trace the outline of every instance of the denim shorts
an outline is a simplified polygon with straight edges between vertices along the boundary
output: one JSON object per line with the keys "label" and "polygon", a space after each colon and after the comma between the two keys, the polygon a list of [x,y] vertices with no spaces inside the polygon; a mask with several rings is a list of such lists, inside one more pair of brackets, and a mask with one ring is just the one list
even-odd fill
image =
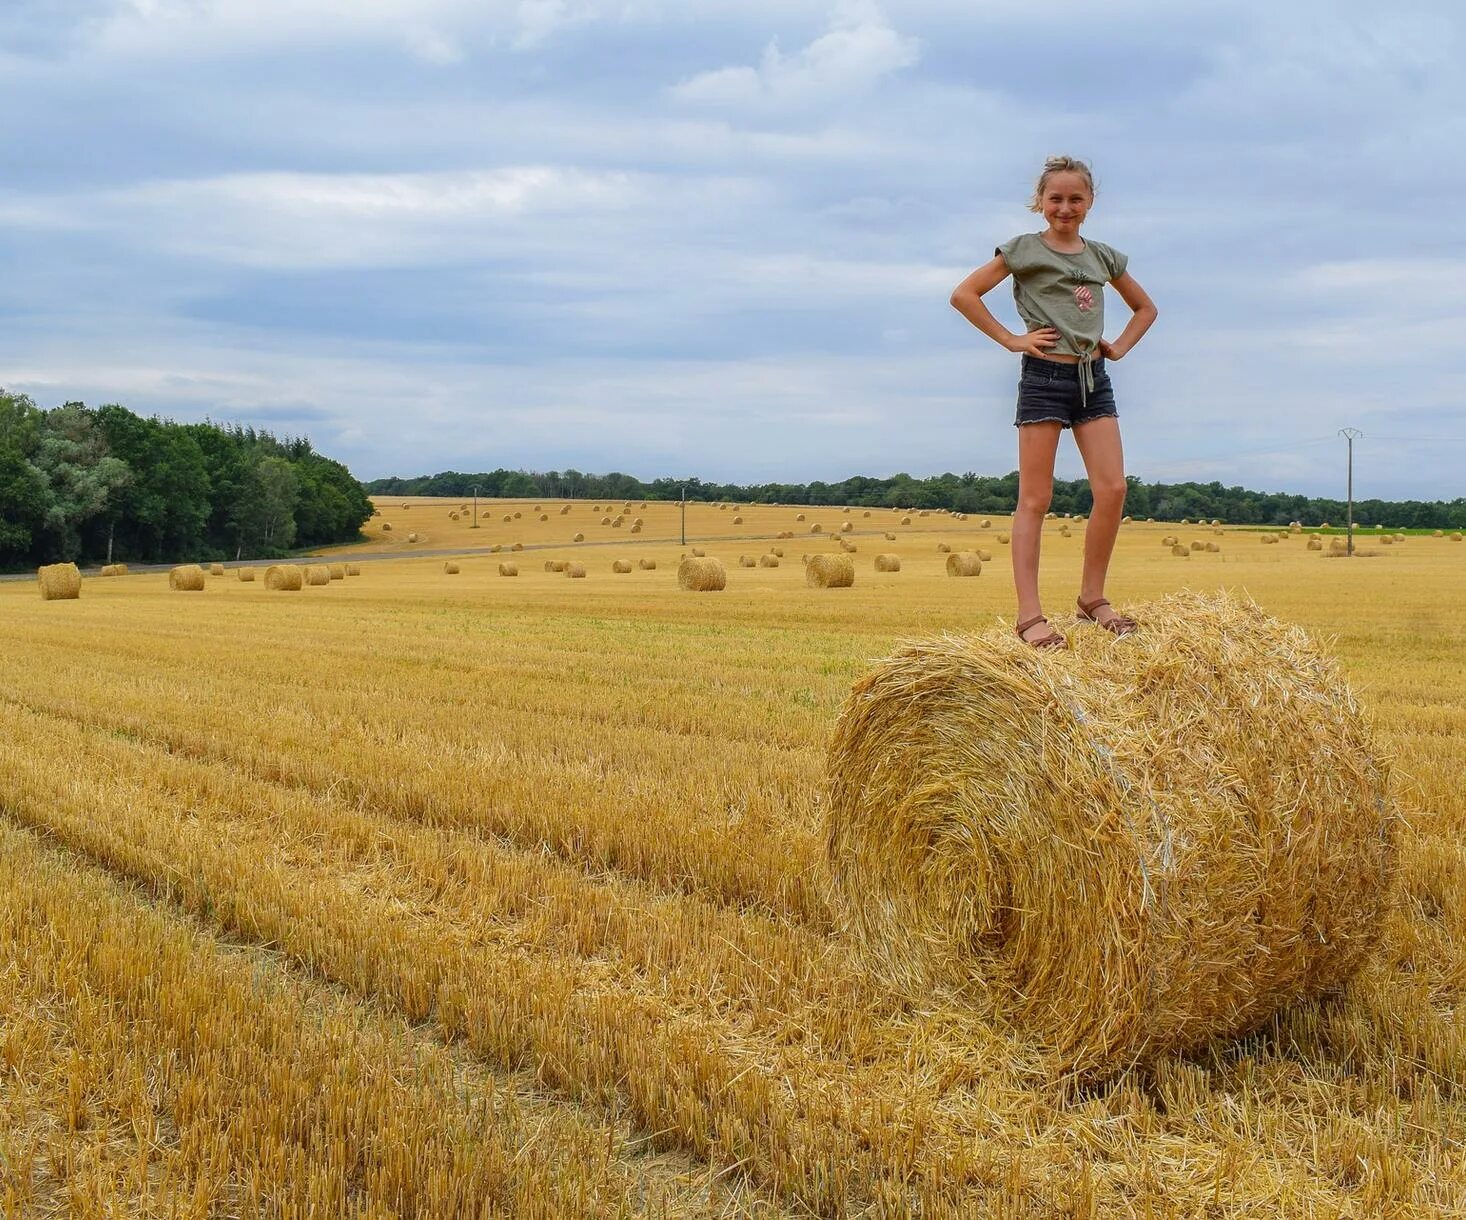
{"label": "denim shorts", "polygon": [[1015,425],[1043,422],[1058,422],[1065,429],[1100,418],[1117,416],[1113,388],[1102,357],[1092,361],[1093,388],[1081,387],[1081,365],[1024,356],[1022,360]]}

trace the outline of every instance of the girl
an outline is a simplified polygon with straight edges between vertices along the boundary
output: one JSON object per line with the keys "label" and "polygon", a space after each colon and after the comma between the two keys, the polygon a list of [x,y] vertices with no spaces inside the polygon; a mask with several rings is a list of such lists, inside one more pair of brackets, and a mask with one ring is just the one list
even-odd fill
{"label": "girl", "polygon": [[[1042,214],[1048,226],[1043,232],[1016,236],[995,249],[995,258],[969,275],[953,292],[950,303],[976,327],[1008,350],[1022,355],[1016,421],[1019,439],[1019,491],[1012,531],[1012,555],[1018,603],[1017,634],[1037,648],[1066,648],[1069,640],[1049,625],[1039,601],[1038,572],[1041,526],[1051,500],[1055,454],[1061,430],[1072,428],[1090,483],[1094,503],[1086,532],[1078,617],[1121,636],[1136,629],[1135,621],[1116,612],[1104,596],[1104,585],[1127,491],[1115,401],[1105,362],[1124,358],[1158,317],[1155,305],[1126,269],[1128,257],[1109,246],[1080,237],[1080,229],[1094,200],[1094,184],[1087,164],[1066,156],[1046,160],[1030,208]],[[1027,333],[1015,336],[985,307],[982,297],[1012,274],[1015,301]],[[1103,284],[1111,283],[1133,314],[1116,340],[1103,339]]]}

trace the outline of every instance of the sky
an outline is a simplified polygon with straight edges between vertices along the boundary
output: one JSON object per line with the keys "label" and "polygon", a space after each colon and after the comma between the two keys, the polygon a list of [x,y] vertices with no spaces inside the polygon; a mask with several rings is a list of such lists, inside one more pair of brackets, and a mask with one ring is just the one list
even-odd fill
{"label": "sky", "polygon": [[[1466,7],[1457,0],[1189,0],[1114,0],[1063,9],[996,0],[54,0],[4,0],[0,27],[0,386],[40,404],[120,402],[141,414],[245,423],[311,439],[361,478],[511,467],[760,482],[1015,469],[1016,360],[950,308],[950,290],[1009,236],[1044,227],[1026,207],[1044,157],[1064,152],[1092,163],[1099,190],[1084,233],[1119,248],[1160,311],[1151,333],[1112,370],[1130,474],[1342,497],[1346,426],[1355,427],[1355,495],[1431,499],[1466,495],[1466,107]],[[987,299],[1009,326],[1020,327],[1006,283]],[[1079,478],[1083,467],[1066,437],[1056,473]],[[1128,311],[1107,291],[1107,335],[1117,335]]]}

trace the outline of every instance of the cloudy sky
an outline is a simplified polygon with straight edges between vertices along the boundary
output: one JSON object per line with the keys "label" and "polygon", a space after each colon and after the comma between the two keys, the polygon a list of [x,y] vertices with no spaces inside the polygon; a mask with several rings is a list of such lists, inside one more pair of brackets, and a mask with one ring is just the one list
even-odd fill
{"label": "cloudy sky", "polygon": [[[1218,479],[1261,489],[1343,494],[1343,425],[1357,426],[1356,489],[1363,495],[1443,497],[1466,495],[1466,101],[1466,7],[1457,0],[1118,0],[1061,8],[998,0],[6,0],[0,9],[0,385],[49,406],[72,399],[307,434],[361,477],[521,466],[749,480],[1013,469],[1016,362],[949,308],[949,290],[1005,237],[1043,227],[1024,207],[1043,156],[1063,151],[1092,160],[1100,189],[1086,232],[1122,249],[1162,315],[1144,343],[1114,368],[1130,471],[1146,479]],[[1007,284],[988,299],[1016,326]],[[1066,442],[1059,473],[1081,470]],[[1110,294],[1111,336],[1126,311]]]}

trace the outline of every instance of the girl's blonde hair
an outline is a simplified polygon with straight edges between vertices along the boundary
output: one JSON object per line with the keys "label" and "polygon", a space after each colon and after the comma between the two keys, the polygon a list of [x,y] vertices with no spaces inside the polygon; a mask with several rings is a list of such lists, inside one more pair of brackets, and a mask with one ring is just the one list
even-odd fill
{"label": "girl's blonde hair", "polygon": [[1038,179],[1030,206],[1031,212],[1042,213],[1042,198],[1048,180],[1051,175],[1061,172],[1073,172],[1078,174],[1084,179],[1092,198],[1095,193],[1094,179],[1090,168],[1085,162],[1068,156],[1049,156]]}

